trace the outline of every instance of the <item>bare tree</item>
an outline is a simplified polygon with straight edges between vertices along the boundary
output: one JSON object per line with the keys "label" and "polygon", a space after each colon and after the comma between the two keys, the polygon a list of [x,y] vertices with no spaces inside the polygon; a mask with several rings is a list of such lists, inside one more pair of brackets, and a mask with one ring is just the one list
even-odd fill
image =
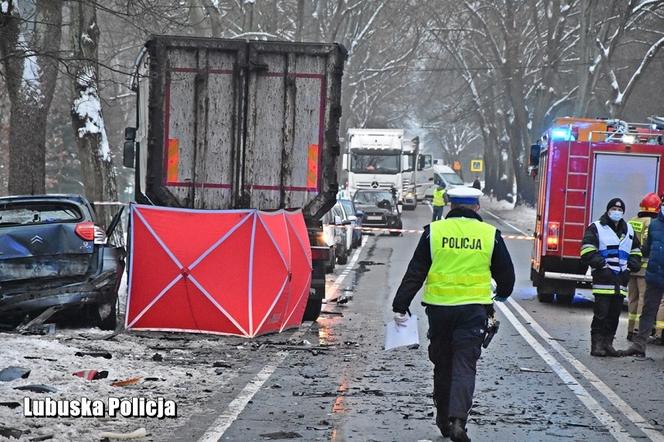
{"label": "bare tree", "polygon": [[21,2],[20,7],[12,0],[4,0],[0,12],[0,52],[7,90],[11,105],[10,116],[8,193],[13,194],[36,194],[45,192],[45,152],[46,122],[57,78],[57,58],[60,49],[62,18],[62,0],[39,0]]}
{"label": "bare tree", "polygon": [[[74,61],[72,65],[72,100],[71,117],[80,160],[86,196],[90,201],[116,201],[118,197],[116,185],[116,177],[111,156],[111,151],[104,121],[98,87],[99,68],[98,63],[98,47],[100,32],[97,20],[96,7],[93,2],[81,1],[70,4],[72,30],[70,36]],[[96,209],[105,226],[111,222],[112,212],[108,207],[101,206]],[[122,237],[119,233],[114,239],[116,244],[123,244]]]}

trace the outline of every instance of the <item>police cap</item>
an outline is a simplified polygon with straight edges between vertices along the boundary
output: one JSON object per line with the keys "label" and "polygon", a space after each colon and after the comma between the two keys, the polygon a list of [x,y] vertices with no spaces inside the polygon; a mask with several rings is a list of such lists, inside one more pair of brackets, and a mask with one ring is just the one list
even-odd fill
{"label": "police cap", "polygon": [[479,199],[482,194],[480,190],[470,187],[461,186],[450,189],[447,193],[449,199],[452,204],[466,204],[470,205],[479,204]]}

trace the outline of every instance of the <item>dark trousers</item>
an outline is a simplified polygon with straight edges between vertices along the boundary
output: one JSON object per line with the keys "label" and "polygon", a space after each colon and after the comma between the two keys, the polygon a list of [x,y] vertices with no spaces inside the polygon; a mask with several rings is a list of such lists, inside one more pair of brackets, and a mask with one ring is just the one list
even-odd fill
{"label": "dark trousers", "polygon": [[594,309],[594,314],[591,325],[591,334],[605,336],[614,338],[619,322],[619,318],[622,308],[624,300],[624,296],[618,295],[607,295],[595,294]]}
{"label": "dark trousers", "polygon": [[472,403],[475,385],[476,365],[481,353],[481,348],[487,324],[487,306],[477,304],[456,306],[427,306],[426,311],[429,322],[428,336],[430,340],[429,349],[429,357],[434,366],[434,383],[433,396],[438,415],[444,417],[467,419]]}
{"label": "dark trousers", "polygon": [[432,206],[433,210],[433,212],[432,221],[436,221],[441,219],[443,215],[444,210],[444,206]]}
{"label": "dark trousers", "polygon": [[634,337],[634,341],[638,343],[645,344],[652,331],[664,292],[664,287],[648,284],[645,291],[643,308],[639,322],[638,334]]}

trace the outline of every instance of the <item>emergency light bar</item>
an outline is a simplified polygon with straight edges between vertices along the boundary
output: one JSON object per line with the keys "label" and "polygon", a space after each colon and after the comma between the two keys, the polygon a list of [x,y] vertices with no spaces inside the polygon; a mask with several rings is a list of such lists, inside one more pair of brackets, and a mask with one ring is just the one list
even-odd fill
{"label": "emergency light bar", "polygon": [[551,129],[551,140],[556,141],[576,141],[573,133],[571,127],[555,127]]}

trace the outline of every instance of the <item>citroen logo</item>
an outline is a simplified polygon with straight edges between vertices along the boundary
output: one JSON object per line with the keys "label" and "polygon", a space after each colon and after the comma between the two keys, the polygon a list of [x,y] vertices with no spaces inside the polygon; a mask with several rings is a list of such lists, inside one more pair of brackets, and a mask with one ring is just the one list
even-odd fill
{"label": "citroen logo", "polygon": [[31,238],[30,242],[32,245],[39,244],[43,244],[43,239],[41,236],[37,235],[35,235],[35,236]]}
{"label": "citroen logo", "polygon": [[375,181],[371,183],[371,187],[375,189],[379,187],[379,183],[376,181]]}

